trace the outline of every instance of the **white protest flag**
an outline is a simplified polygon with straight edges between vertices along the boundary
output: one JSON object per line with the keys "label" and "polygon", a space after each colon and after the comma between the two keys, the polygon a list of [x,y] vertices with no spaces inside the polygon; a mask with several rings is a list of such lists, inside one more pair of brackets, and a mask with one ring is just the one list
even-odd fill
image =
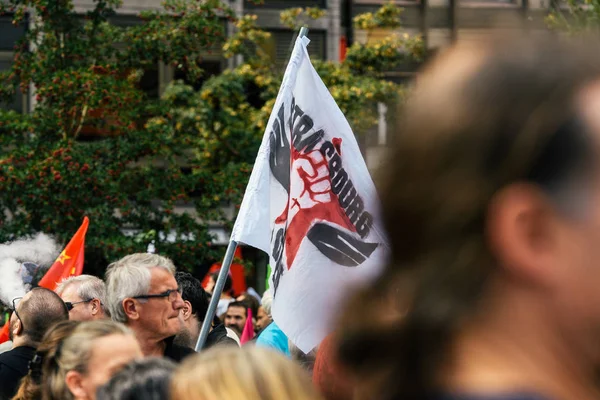
{"label": "white protest flag", "polygon": [[386,261],[388,248],[378,215],[379,201],[375,188],[349,124],[312,65],[307,50],[308,38],[298,38],[260,148],[232,235],[231,239],[260,249],[268,253],[273,272],[271,277],[274,296],[272,311],[274,320],[297,347],[306,352],[317,346],[332,329],[341,304],[352,293],[347,290],[356,284],[367,282],[377,276]]}

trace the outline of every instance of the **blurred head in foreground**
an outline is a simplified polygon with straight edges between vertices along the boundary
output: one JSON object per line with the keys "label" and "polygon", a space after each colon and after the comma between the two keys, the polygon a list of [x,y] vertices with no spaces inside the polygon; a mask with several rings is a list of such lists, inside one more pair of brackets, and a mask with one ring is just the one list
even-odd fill
{"label": "blurred head in foreground", "polygon": [[[552,398],[593,398],[594,369],[600,359],[600,143],[600,61],[598,48],[557,38],[520,39],[516,41],[486,41],[459,46],[444,53],[418,77],[415,91],[405,108],[405,120],[385,168],[381,189],[383,213],[392,249],[390,264],[379,281],[349,304],[341,353],[347,364],[353,365],[373,398],[437,399],[440,393],[465,394],[531,392]],[[368,325],[351,317],[355,315],[371,315]]]}
{"label": "blurred head in foreground", "polygon": [[241,348],[229,347],[217,347],[198,354],[187,359],[178,369],[173,377],[171,399],[177,400],[320,400],[319,396],[313,387],[308,374],[299,366],[281,354],[265,349],[251,346]]}
{"label": "blurred head in foreground", "polygon": [[98,389],[97,396],[97,400],[160,400],[169,398],[169,389],[171,377],[176,367],[175,363],[165,358],[150,357],[130,363],[117,373],[104,385]]}

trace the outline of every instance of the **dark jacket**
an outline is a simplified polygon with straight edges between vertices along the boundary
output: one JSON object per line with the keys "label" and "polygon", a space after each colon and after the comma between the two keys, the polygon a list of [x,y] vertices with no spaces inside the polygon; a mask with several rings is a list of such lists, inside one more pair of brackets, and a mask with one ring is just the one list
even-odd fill
{"label": "dark jacket", "polygon": [[165,357],[168,358],[177,363],[179,363],[187,357],[196,353],[194,350],[188,347],[181,346],[174,343],[175,336],[165,339],[166,346],[164,354]]}
{"label": "dark jacket", "polygon": [[237,342],[233,339],[227,336],[227,332],[224,324],[220,324],[213,328],[209,333],[205,344],[204,349],[207,349],[217,345],[233,345],[238,346]]}
{"label": "dark jacket", "polygon": [[27,346],[20,346],[1,354],[0,355],[0,400],[11,399],[16,393],[19,387],[21,379],[28,374],[28,369],[29,363],[33,358],[35,354],[35,348]]}

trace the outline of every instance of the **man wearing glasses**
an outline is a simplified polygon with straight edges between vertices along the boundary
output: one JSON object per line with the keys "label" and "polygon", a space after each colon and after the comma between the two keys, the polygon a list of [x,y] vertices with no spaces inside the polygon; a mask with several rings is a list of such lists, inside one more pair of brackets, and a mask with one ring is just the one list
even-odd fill
{"label": "man wearing glasses", "polygon": [[28,374],[28,363],[33,359],[36,349],[45,333],[55,324],[62,321],[68,320],[68,312],[64,303],[57,294],[50,290],[38,287],[33,289],[23,297],[13,299],[12,304],[13,312],[9,321],[10,327],[9,336],[14,345],[11,350],[0,355],[0,399],[10,399],[16,394],[21,378]]}
{"label": "man wearing glasses", "polygon": [[125,324],[134,331],[145,356],[164,356],[178,362],[187,356],[194,353],[194,350],[172,343],[176,335],[182,328],[178,313],[185,306],[181,296],[181,290],[178,286],[174,276],[176,268],[170,259],[155,254],[139,253],[127,256],[109,265],[106,274],[107,296],[107,305],[113,320]]}
{"label": "man wearing glasses", "polygon": [[104,282],[97,277],[89,275],[81,275],[72,277],[62,281],[57,287],[55,291],[65,302],[69,311],[69,317],[71,320],[82,321],[94,320],[107,318],[108,314],[105,308],[106,300],[105,301],[106,290]]}

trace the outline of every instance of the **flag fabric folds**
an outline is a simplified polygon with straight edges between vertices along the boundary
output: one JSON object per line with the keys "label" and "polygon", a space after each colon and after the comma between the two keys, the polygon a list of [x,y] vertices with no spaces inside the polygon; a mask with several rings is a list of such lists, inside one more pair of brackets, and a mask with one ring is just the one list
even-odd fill
{"label": "flag fabric folds", "polygon": [[38,283],[38,286],[54,290],[61,281],[71,276],[76,276],[82,273],[84,262],[84,254],[85,236],[87,232],[89,221],[88,217],[84,217],[83,223],[54,263]]}
{"label": "flag fabric folds", "polygon": [[260,249],[268,253],[272,270],[270,283],[274,293],[272,312],[274,320],[297,347],[306,352],[314,348],[331,330],[334,319],[351,286],[368,282],[379,274],[387,258],[388,246],[378,215],[379,199],[353,133],[346,119],[310,62],[307,49],[309,41],[306,37],[299,37],[296,42],[248,184],[231,239]]}

